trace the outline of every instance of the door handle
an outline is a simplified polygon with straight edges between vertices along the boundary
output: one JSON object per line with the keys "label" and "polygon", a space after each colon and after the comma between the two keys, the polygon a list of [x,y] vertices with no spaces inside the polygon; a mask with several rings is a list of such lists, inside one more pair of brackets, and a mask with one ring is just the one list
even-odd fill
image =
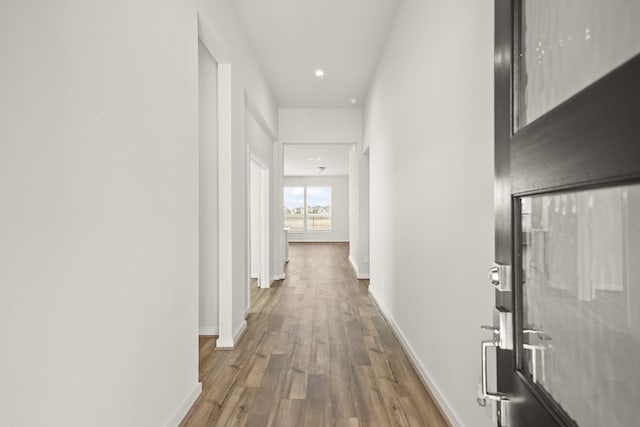
{"label": "door handle", "polygon": [[505,350],[513,350],[513,316],[511,312],[506,311],[499,309],[494,309],[494,320],[499,326],[494,326],[482,325],[481,329],[492,333],[492,340],[481,341],[481,384],[478,393],[478,404],[485,407],[487,399],[500,402],[508,400],[504,394],[498,392],[494,393],[488,391],[487,356],[490,347],[499,348]]}
{"label": "door handle", "polygon": [[[531,367],[532,371],[532,378],[534,383],[538,383],[539,374],[538,372],[537,355],[539,351],[541,355],[541,362],[542,380],[545,381],[545,375],[544,352],[547,348],[545,345],[523,344],[523,348],[526,350],[531,351],[531,359],[532,363]],[[529,329],[524,329],[522,334],[529,335],[536,335],[542,340],[551,340],[551,337],[545,334],[543,330]]]}
{"label": "door handle", "polygon": [[[487,359],[488,349],[491,347],[499,348],[498,343],[494,340],[486,340],[481,342],[481,387],[482,399],[487,399],[497,401],[504,401],[508,400],[505,394],[497,392],[489,392],[487,384],[488,380],[487,370]],[[480,406],[486,406],[486,401],[485,404]],[[480,398],[479,401],[480,404]]]}
{"label": "door handle", "polygon": [[532,378],[534,383],[538,383],[538,375],[537,356],[537,352],[540,351],[542,355],[542,380],[545,381],[544,368],[544,351],[546,348],[542,346],[533,345],[527,344],[523,344],[523,349],[528,350],[532,352],[531,358],[532,362]]}
{"label": "door handle", "polygon": [[487,405],[487,400],[495,403],[492,404],[493,414],[493,420],[501,427],[508,427],[509,417],[509,399],[505,394],[498,392],[489,392],[487,382],[488,375],[487,372],[487,355],[489,347],[500,348],[499,342],[500,332],[499,328],[487,326],[483,326],[482,329],[491,331],[494,335],[493,339],[487,340],[481,342],[481,383],[477,400],[478,404],[483,407]]}
{"label": "door handle", "polygon": [[540,340],[546,341],[550,341],[551,337],[544,332],[543,330],[533,329],[523,329],[523,334],[531,335],[535,335],[539,337]]}
{"label": "door handle", "polygon": [[493,332],[494,335],[499,335],[500,333],[500,329],[497,327],[485,325],[483,325],[482,324],[481,329],[485,331],[489,331]]}

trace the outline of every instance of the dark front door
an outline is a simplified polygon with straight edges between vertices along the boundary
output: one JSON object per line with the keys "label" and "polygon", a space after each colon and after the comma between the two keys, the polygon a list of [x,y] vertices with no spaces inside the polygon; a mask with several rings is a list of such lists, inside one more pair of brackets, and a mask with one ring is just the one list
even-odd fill
{"label": "dark front door", "polygon": [[496,289],[496,329],[483,348],[483,356],[497,346],[497,382],[495,391],[484,387],[487,401],[500,401],[498,425],[522,427],[568,426],[595,427],[628,427],[640,425],[640,55],[640,2],[636,0],[601,1],[496,0],[495,103],[496,236],[495,267],[491,277]]}

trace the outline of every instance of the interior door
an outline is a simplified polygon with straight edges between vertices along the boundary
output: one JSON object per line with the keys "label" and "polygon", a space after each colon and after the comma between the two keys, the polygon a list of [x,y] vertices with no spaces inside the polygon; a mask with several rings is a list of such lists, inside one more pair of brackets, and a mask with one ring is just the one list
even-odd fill
{"label": "interior door", "polygon": [[[640,3],[636,0],[589,0],[573,1],[537,0],[495,0],[495,118],[496,264],[490,272],[490,281],[496,288],[495,322],[482,346],[484,379],[479,403],[496,402],[498,426],[563,426],[600,427],[604,426],[635,427],[640,419],[640,56]],[[487,353],[497,347],[497,379],[495,391],[487,389]]]}

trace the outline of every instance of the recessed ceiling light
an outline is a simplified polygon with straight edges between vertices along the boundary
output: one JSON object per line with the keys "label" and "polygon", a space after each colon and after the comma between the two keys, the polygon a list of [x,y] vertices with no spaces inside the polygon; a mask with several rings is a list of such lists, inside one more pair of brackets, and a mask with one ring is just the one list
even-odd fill
{"label": "recessed ceiling light", "polygon": [[355,98],[351,98],[350,101],[351,104],[354,105],[357,103],[357,99]]}
{"label": "recessed ceiling light", "polygon": [[320,78],[324,76],[325,73],[324,70],[320,69],[317,69],[315,72],[315,76]]}

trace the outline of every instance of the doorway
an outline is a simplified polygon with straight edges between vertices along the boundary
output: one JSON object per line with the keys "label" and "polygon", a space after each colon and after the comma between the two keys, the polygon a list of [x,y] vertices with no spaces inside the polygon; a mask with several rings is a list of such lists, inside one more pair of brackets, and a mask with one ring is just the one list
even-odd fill
{"label": "doorway", "polygon": [[218,335],[219,331],[218,306],[218,277],[219,273],[218,250],[218,89],[218,64],[203,43],[198,41],[199,110],[199,263],[199,335]]}
{"label": "doorway", "polygon": [[269,169],[258,157],[250,152],[249,161],[249,276],[247,298],[247,306],[250,310],[251,294],[255,287],[264,288],[270,287],[269,258]]}

